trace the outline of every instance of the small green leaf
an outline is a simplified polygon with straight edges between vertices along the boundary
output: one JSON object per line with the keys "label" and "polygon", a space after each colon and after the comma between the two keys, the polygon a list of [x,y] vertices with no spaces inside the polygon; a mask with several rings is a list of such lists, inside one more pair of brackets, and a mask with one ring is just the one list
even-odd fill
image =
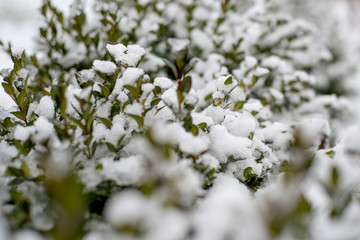
{"label": "small green leaf", "polygon": [[161,93],[162,90],[161,89],[159,86],[155,86],[154,90],[153,91],[154,95],[156,96]]}
{"label": "small green leaf", "polygon": [[112,123],[109,119],[105,118],[100,118],[102,117],[99,118],[105,126],[109,129],[111,129],[112,125]]}
{"label": "small green leaf", "polygon": [[205,132],[207,127],[207,123],[203,122],[199,124],[198,123],[198,127],[204,132]]}
{"label": "small green leaf", "polygon": [[191,76],[186,76],[183,81],[181,90],[183,91],[181,92],[188,93],[190,91],[192,84],[192,80]]}
{"label": "small green leaf", "polygon": [[27,115],[30,104],[30,101],[28,97],[26,97],[25,96],[24,101],[22,105],[22,112],[26,115]]}
{"label": "small green leaf", "polygon": [[13,87],[13,86],[8,83],[3,82],[2,85],[6,93],[10,96],[15,97],[15,91]]}
{"label": "small green leaf", "polygon": [[4,121],[3,125],[6,129],[10,129],[8,128],[12,127],[13,123],[12,123],[10,118],[8,117],[6,117]]}
{"label": "small green leaf", "polygon": [[193,127],[192,120],[192,119],[190,115],[187,116],[187,117],[183,119],[184,123],[184,127],[187,132],[188,130],[188,132],[192,130],[192,125]]}
{"label": "small green leaf", "polygon": [[182,92],[178,90],[177,93],[178,101],[180,105],[184,100],[184,96]]}
{"label": "small green leaf", "polygon": [[25,113],[24,113],[20,111],[15,111],[17,112],[11,112],[12,115],[13,113],[13,115],[21,120],[26,121],[26,117]]}
{"label": "small green leaf", "polygon": [[112,144],[108,142],[106,142],[106,144],[108,148],[111,152],[117,152],[117,148]]}
{"label": "small green leaf", "polygon": [[300,197],[297,207],[295,211],[297,214],[301,214],[308,213],[311,211],[311,206],[309,202],[307,200],[303,195],[300,195]]}
{"label": "small green leaf", "polygon": [[22,108],[23,107],[24,99],[26,94],[25,89],[22,89],[17,98],[16,97],[16,101],[18,105],[18,106]]}
{"label": "small green leaf", "polygon": [[248,87],[250,88],[254,86],[258,80],[258,77],[254,75],[253,74],[251,83]]}
{"label": "small green leaf", "polygon": [[199,60],[197,58],[193,58],[189,63],[185,65],[183,69],[182,74],[185,75],[191,71],[195,66],[198,62]]}
{"label": "small green leaf", "polygon": [[204,100],[207,101],[212,100],[212,93],[211,93],[207,95]]}
{"label": "small green leaf", "polygon": [[327,152],[326,151],[326,155],[328,155],[332,160],[334,158],[335,154],[336,153],[332,150],[331,150]]}
{"label": "small green leaf", "polygon": [[196,125],[192,125],[191,130],[191,131],[194,136],[198,136],[199,134],[199,130],[197,126]]}
{"label": "small green leaf", "polygon": [[121,112],[121,104],[119,100],[116,100],[114,104],[111,108],[110,113],[110,119],[113,119],[113,117]]}
{"label": "small green leaf", "polygon": [[129,85],[125,85],[124,88],[130,91],[131,94],[136,98],[140,97],[139,96],[139,91],[136,87]]}
{"label": "small green leaf", "polygon": [[172,72],[175,79],[178,79],[179,78],[178,73],[178,71],[176,67],[173,63],[168,60],[164,58],[163,60],[167,66],[171,71]]}
{"label": "small green leaf", "polygon": [[27,164],[26,165],[25,161],[22,161],[22,163],[21,167],[24,174],[24,176],[29,177],[31,177],[31,173],[29,168]]}
{"label": "small green leaf", "polygon": [[249,140],[253,140],[254,134],[254,132],[250,132],[249,136],[248,137]]}
{"label": "small green leaf", "polygon": [[24,171],[22,169],[18,169],[13,167],[8,167],[6,171],[6,175],[18,177],[23,177],[24,175]]}
{"label": "small green leaf", "polygon": [[101,91],[105,98],[108,99],[108,98],[110,94],[110,92],[108,88],[102,85],[99,85],[99,86],[101,89]]}
{"label": "small green leaf", "polygon": [[245,101],[240,101],[236,102],[236,103],[234,107],[234,111],[236,111],[242,109],[245,103]]}
{"label": "small green leaf", "polygon": [[283,161],[280,167],[280,172],[288,172],[290,168],[289,162],[286,160],[284,161]]}
{"label": "small green leaf", "polygon": [[92,132],[92,130],[94,118],[96,111],[94,110],[91,114],[86,120],[86,129],[88,134]]}
{"label": "small green leaf", "polygon": [[233,81],[232,76],[230,76],[225,80],[224,84],[227,85],[233,84],[232,83]]}
{"label": "small green leaf", "polygon": [[144,119],[143,117],[131,114],[128,114],[128,116],[130,116],[132,118],[138,123],[139,127],[143,127],[144,125]]}
{"label": "small green leaf", "polygon": [[253,174],[252,173],[252,167],[248,167],[244,169],[243,174],[246,179],[250,178],[250,176],[251,178]]}
{"label": "small green leaf", "polygon": [[85,146],[89,146],[93,138],[93,136],[89,136],[84,142]]}
{"label": "small green leaf", "polygon": [[98,170],[102,170],[103,169],[103,165],[100,163],[98,164],[97,164],[95,169]]}
{"label": "small green leaf", "polygon": [[152,108],[153,107],[156,106],[162,99],[159,98],[157,99],[152,100],[150,104]]}
{"label": "small green leaf", "polygon": [[333,167],[332,170],[332,184],[335,188],[336,187],[338,186],[339,178],[339,173],[336,167]]}

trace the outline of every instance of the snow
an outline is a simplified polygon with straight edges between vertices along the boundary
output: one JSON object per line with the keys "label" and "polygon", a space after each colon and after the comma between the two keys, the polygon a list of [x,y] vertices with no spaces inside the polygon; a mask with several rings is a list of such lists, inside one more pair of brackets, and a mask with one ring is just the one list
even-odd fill
{"label": "snow", "polygon": [[[64,73],[69,82],[65,93],[67,100],[67,117],[56,114],[54,96],[29,95],[32,101],[27,116],[29,121],[26,125],[0,106],[0,121],[8,117],[14,126],[1,128],[0,151],[0,191],[2,207],[10,217],[13,212],[13,202],[18,203],[8,192],[9,184],[30,204],[30,215],[25,224],[28,229],[14,229],[13,223],[0,213],[0,239],[43,239],[36,231],[46,232],[53,226],[52,216],[59,211],[47,203],[51,197],[46,194],[47,184],[40,185],[29,178],[41,176],[46,170],[44,183],[50,180],[62,184],[70,172],[77,175],[87,194],[105,194],[103,217],[86,218],[85,239],[217,239],[268,239],[272,237],[271,227],[281,222],[278,239],[294,239],[299,226],[292,226],[293,220],[309,226],[301,234],[310,239],[357,239],[360,209],[357,201],[360,179],[359,134],[357,97],[323,94],[332,91],[331,79],[347,87],[360,85],[355,83],[360,75],[356,75],[358,59],[355,55],[357,44],[348,47],[347,32],[341,32],[321,24],[323,15],[309,10],[304,2],[279,0],[269,1],[231,1],[232,6],[221,23],[221,2],[214,0],[198,0],[193,10],[189,0],[156,2],[155,12],[150,0],[142,0],[137,3],[149,7],[136,9],[124,2],[116,16],[120,23],[119,30],[123,35],[119,41],[133,43],[128,45],[104,43],[107,30],[95,25],[101,36],[98,58],[112,60],[94,60],[91,69],[71,70]],[[192,78],[192,87],[179,105],[178,82],[169,78],[161,58],[168,57],[179,64],[188,49],[187,57],[198,56],[199,62],[189,74]],[[84,47],[74,45],[66,56],[57,60],[65,68],[77,61],[84,59]],[[92,93],[100,90],[104,74],[116,77],[115,87],[107,99]],[[92,122],[82,119],[78,98],[83,99],[96,111]],[[35,79],[33,69],[24,68],[16,73],[17,77]],[[27,178],[6,175],[8,166],[24,171]],[[171,36],[166,45],[163,34],[157,39],[157,32],[164,24]],[[61,71],[52,68],[50,74],[56,88]],[[304,167],[301,162],[308,151],[315,157]],[[115,12],[115,3],[104,3],[105,12]],[[16,45],[12,48],[16,57],[20,57],[24,50]],[[144,124],[138,124],[129,114],[143,117]],[[22,88],[23,80],[16,78],[13,83],[16,88]],[[65,121],[67,125],[66,134],[56,127]],[[85,135],[76,119],[86,126],[90,133]],[[38,163],[39,153],[48,158],[43,165]],[[307,212],[299,202],[304,201],[311,206],[311,211]],[[337,218],[331,218],[331,211],[344,210]],[[237,50],[232,46],[240,37],[244,39]],[[14,140],[18,140],[29,153],[25,154]],[[188,22],[189,10],[198,15]],[[136,88],[139,96],[130,91],[126,85]],[[57,92],[55,88],[47,87],[48,92]],[[107,183],[115,184],[114,188],[107,189]],[[343,35],[339,44],[334,39]],[[337,55],[332,59],[329,49]],[[6,70],[1,73],[6,76],[11,72]],[[285,170],[287,162],[291,171]],[[71,14],[78,12],[75,6]],[[72,198],[64,195],[65,201]],[[220,44],[214,49],[215,42]]]}
{"label": "snow", "polygon": [[79,72],[79,78],[78,78],[80,83],[85,83],[89,81],[94,79],[96,76],[96,72],[92,69],[84,69]]}
{"label": "snow", "polygon": [[162,95],[162,99],[166,104],[169,107],[175,111],[178,111],[179,107],[178,99],[176,90],[174,87],[165,91]]}
{"label": "snow", "polygon": [[[194,29],[191,33],[191,38],[192,44],[200,48],[206,53],[210,53],[214,48],[214,44],[211,38],[203,31],[199,29]],[[198,9],[197,7],[196,9]]]}
{"label": "snow", "polygon": [[239,159],[243,160],[251,157],[251,153],[250,149],[252,142],[247,138],[243,137],[239,137],[231,135],[224,126],[218,125],[214,125],[216,126],[211,127],[209,136],[211,143],[211,151],[221,163],[227,162],[228,158],[232,157],[235,159]]}
{"label": "snow", "polygon": [[254,73],[255,76],[260,77],[261,77],[269,73],[269,70],[265,68],[259,67],[257,67]]}
{"label": "snow", "polygon": [[54,101],[52,100],[50,96],[45,96],[41,98],[39,103],[34,112],[40,116],[43,116],[49,119],[52,119],[54,115],[55,111]]}
{"label": "snow", "polygon": [[299,140],[301,144],[305,144],[308,148],[310,146],[314,147],[318,147],[322,144],[321,143],[325,137],[330,135],[331,131],[330,125],[329,124],[327,120],[318,118],[310,118],[302,120],[296,126],[297,131],[299,131]]}
{"label": "snow", "polygon": [[[252,209],[251,202],[253,201],[248,190],[243,185],[239,185],[236,179],[228,175],[219,175],[207,198],[199,203],[199,207],[194,217],[195,223],[198,230],[196,240],[210,240],[223,239],[230,234],[238,236],[241,239],[264,239],[266,230],[265,232],[258,219],[255,218],[256,212]],[[243,220],[235,216],[241,216],[243,215],[249,216]]]}
{"label": "snow", "polygon": [[177,53],[182,52],[186,50],[190,44],[190,41],[187,39],[181,39],[169,38],[167,42],[169,45],[172,52],[176,54]]}
{"label": "snow", "polygon": [[34,125],[36,133],[34,136],[34,141],[38,142],[42,142],[41,143],[53,137],[55,130],[52,123],[47,119],[46,118],[41,116],[35,121]]}
{"label": "snow", "polygon": [[166,144],[167,143],[179,146],[180,150],[188,154],[195,156],[199,155],[203,152],[207,151],[209,148],[210,142],[207,137],[199,136],[195,137],[190,133],[185,131],[183,127],[178,124],[174,123],[174,124],[165,125],[161,124],[157,124],[153,126],[153,131],[152,129],[154,139],[158,142],[162,144]]}
{"label": "snow", "polygon": [[23,229],[25,230],[20,230],[16,232],[14,238],[13,236],[13,240],[26,240],[24,239],[31,240],[44,240],[44,238],[38,233],[34,231],[30,230],[27,230]]}
{"label": "snow", "polygon": [[174,85],[172,81],[168,78],[164,77],[156,77],[154,80],[154,85],[160,87],[160,88],[165,90],[170,88]]}
{"label": "snow", "polygon": [[36,129],[34,126],[29,127],[25,127],[18,125],[15,130],[14,135],[15,138],[23,142],[27,141],[32,134],[35,133]]}
{"label": "snow", "polygon": [[216,124],[220,124],[225,118],[226,114],[224,109],[218,106],[219,107],[211,107],[213,106],[206,108],[206,116],[210,117],[213,121]]}
{"label": "snow", "polygon": [[108,44],[107,43],[106,48],[109,52],[114,58],[116,62],[120,63],[125,66],[130,67],[136,67],[145,55],[146,53],[145,49],[141,47],[138,45],[128,45],[127,47],[120,43],[115,45]]}
{"label": "snow", "polygon": [[224,118],[223,124],[232,135],[236,136],[245,137],[245,138],[249,137],[250,133],[255,132],[255,130],[257,126],[256,120],[251,118],[241,117],[243,116],[235,117],[237,116],[226,115],[225,120]]}
{"label": "snow", "polygon": [[122,192],[115,195],[111,198],[106,207],[104,215],[106,220],[112,225],[119,227],[124,226],[136,226],[141,228],[144,227],[140,224],[145,221],[144,216],[150,217],[150,207],[149,203],[145,197],[140,193],[134,190],[129,190]]}
{"label": "snow", "polygon": [[121,78],[120,81],[123,85],[129,85],[136,86],[137,82],[140,77],[144,75],[144,71],[142,69],[130,67],[126,69]]}
{"label": "snow", "polygon": [[132,185],[138,185],[145,174],[144,160],[138,156],[129,156],[131,157],[123,158],[118,161],[114,161],[113,159],[109,158],[102,159],[101,163],[103,168],[102,172],[104,180],[105,179],[114,181],[121,186]]}
{"label": "snow", "polygon": [[94,70],[105,74],[110,75],[114,74],[116,72],[117,68],[116,64],[110,61],[96,60],[93,63],[93,68]]}

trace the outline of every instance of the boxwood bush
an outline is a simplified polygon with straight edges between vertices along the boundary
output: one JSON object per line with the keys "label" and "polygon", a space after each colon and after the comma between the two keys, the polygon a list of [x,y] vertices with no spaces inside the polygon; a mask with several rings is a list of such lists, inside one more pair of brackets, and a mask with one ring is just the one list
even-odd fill
{"label": "boxwood bush", "polygon": [[299,9],[306,2],[271,0],[178,0],[126,0],[95,0],[92,13],[86,12],[82,1],[74,1],[69,15],[65,15],[48,0],[44,0],[40,10],[43,20],[39,33],[37,54],[29,56],[26,51],[1,42],[4,50],[10,54],[14,68],[1,70],[4,91],[13,99],[16,106],[7,110],[0,107],[0,239],[53,239],[57,240],[138,239],[200,240],[241,239],[354,239],[360,238],[359,157],[359,130],[355,127],[346,135],[342,131],[354,116],[353,106],[350,102],[351,88],[356,72],[356,58],[349,58],[353,45],[336,40],[332,32],[338,33],[326,14],[321,13],[324,19],[319,18],[317,8]]}

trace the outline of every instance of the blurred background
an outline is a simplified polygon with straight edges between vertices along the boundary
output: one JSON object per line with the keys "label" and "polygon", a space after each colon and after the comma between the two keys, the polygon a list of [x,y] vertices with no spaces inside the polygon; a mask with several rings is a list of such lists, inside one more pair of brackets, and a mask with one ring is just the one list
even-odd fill
{"label": "blurred background", "polygon": [[[13,47],[21,47],[25,49],[28,54],[32,54],[36,49],[36,43],[35,39],[38,34],[38,28],[41,23],[41,17],[39,13],[39,9],[41,5],[42,0],[0,0],[0,40],[5,44],[11,42]],[[301,6],[311,4],[313,1],[318,3],[324,2],[324,11],[328,11],[326,3],[330,2],[330,5],[337,18],[344,18],[343,20],[348,23],[348,25],[356,28],[360,28],[360,0],[295,0],[290,0],[298,3],[294,5]],[[69,13],[69,7],[74,0],[52,0],[53,4],[63,11],[65,15]],[[9,97],[5,95],[3,88],[0,85],[0,105],[6,109],[7,109],[13,106],[12,101]],[[12,62],[9,56],[2,51],[0,51],[0,69],[12,67]],[[0,75],[0,83],[3,81]],[[84,3],[88,5],[89,1]]]}

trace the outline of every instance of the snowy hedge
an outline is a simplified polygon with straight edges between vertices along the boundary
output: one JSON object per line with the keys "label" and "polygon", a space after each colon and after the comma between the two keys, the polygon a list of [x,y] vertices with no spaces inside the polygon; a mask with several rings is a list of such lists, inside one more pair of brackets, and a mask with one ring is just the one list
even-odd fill
{"label": "snowy hedge", "polygon": [[355,127],[345,135],[343,131],[356,114],[350,98],[355,87],[358,61],[350,38],[341,37],[340,30],[328,15],[312,5],[305,9],[298,1],[266,0],[249,1],[211,0],[152,1],[148,0],[118,1],[96,0],[89,16],[80,0],[74,2],[70,16],[65,15],[49,1],[44,0],[40,10],[43,17],[36,55],[28,56],[24,50],[1,43],[14,62],[14,68],[1,70],[4,89],[17,106],[9,110],[0,109],[0,202],[0,239],[79,239],[90,240],[105,239],[194,240],[249,239],[360,239],[360,197],[359,193],[360,169],[359,129]]}

